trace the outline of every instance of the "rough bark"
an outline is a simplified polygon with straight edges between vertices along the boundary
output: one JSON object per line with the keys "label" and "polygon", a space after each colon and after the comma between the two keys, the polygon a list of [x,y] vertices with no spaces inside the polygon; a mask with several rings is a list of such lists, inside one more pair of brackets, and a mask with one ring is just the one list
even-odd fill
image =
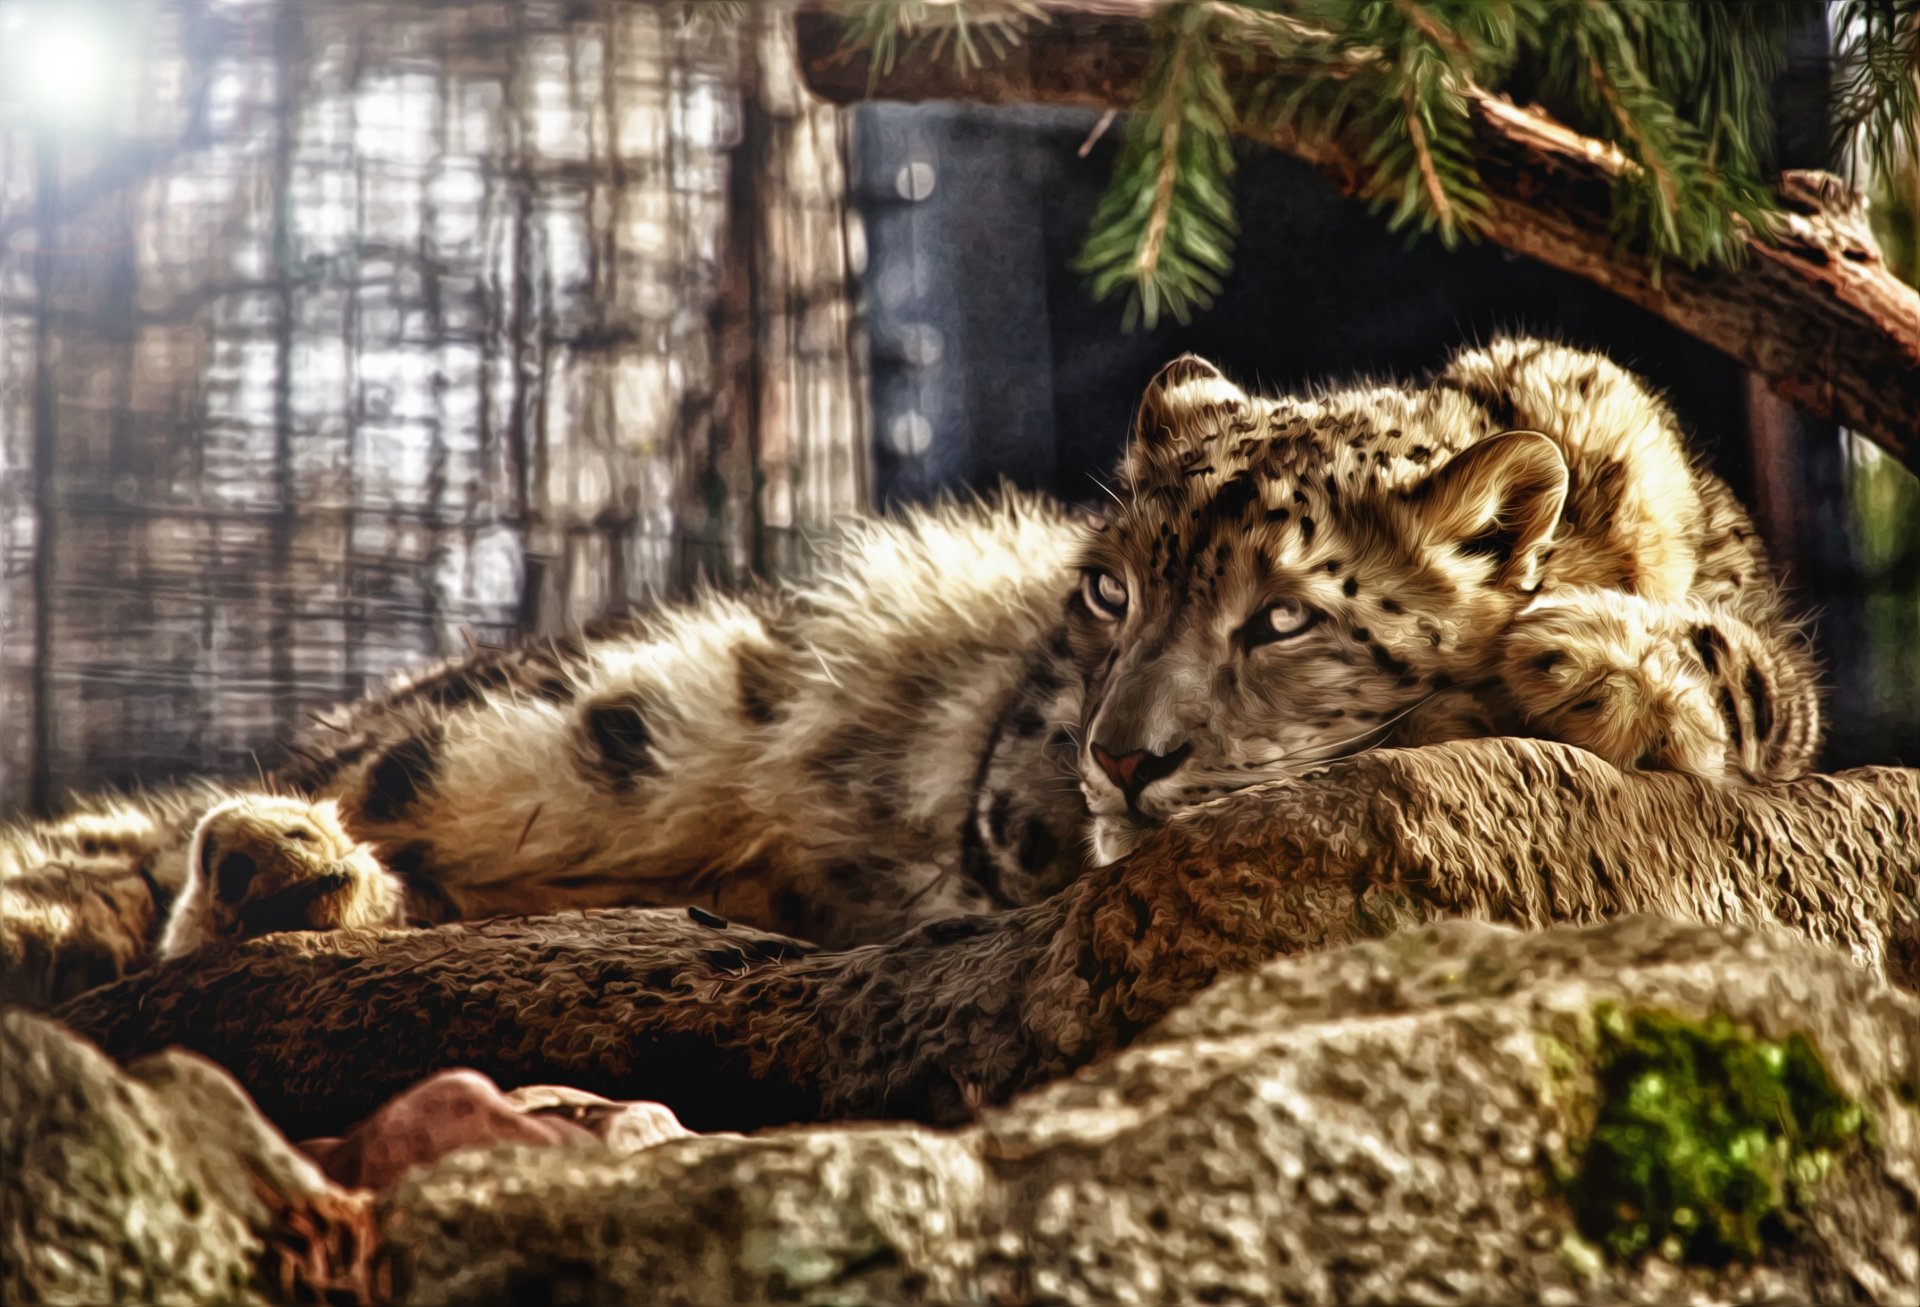
{"label": "rough bark", "polygon": [[[1888,270],[1864,219],[1862,199],[1825,174],[1789,173],[1782,179],[1783,223],[1775,240],[1748,236],[1744,264],[1734,269],[1663,267],[1657,276],[1644,260],[1617,253],[1612,236],[1611,200],[1617,180],[1633,166],[1618,149],[1567,129],[1547,116],[1474,87],[1467,96],[1491,209],[1487,237],[1509,249],[1586,278],[1659,315],[1747,365],[1795,407],[1854,429],[1920,472],[1920,296]],[[1148,18],[1158,0],[1048,0],[1045,16],[1006,57],[964,70],[949,52],[923,48],[903,53],[889,69],[876,72],[865,53],[846,47],[844,25],[824,2],[804,7],[796,20],[803,68],[811,89],[830,101],[963,99],[989,103],[1050,103],[1125,109],[1135,98],[1149,52]],[[1348,194],[1369,193],[1369,165],[1343,143],[1249,122],[1249,135],[1313,165]],[[1240,67],[1234,76],[1244,84],[1286,76],[1286,69],[1268,65]]]}
{"label": "rough bark", "polygon": [[1447,915],[1536,927],[1647,912],[1714,922],[1780,926],[1840,947],[1869,971],[1920,984],[1920,770],[1873,769],[1774,788],[1718,788],[1675,774],[1622,774],[1589,753],[1549,743],[1500,739],[1370,754],[1199,808],[1159,831],[1137,853],[1030,909],[928,923],[891,943],[829,954],[739,927],[714,929],[675,911],[615,911],[454,925],[423,932],[277,936],[176,961],[78,998],[62,1017],[118,1058],[180,1043],[225,1065],[293,1137],[333,1134],[415,1081],[444,1068],[469,1065],[506,1086],[556,1082],[621,1099],[659,1099],[696,1130],[825,1119],[899,1118],[952,1123],[1113,1051],[1222,974],[1246,971],[1276,956],[1333,948]]}

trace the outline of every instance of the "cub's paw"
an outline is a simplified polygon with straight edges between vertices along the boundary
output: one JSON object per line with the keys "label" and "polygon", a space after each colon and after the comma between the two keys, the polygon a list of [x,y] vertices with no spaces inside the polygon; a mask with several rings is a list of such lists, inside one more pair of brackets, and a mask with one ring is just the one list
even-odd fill
{"label": "cub's paw", "polygon": [[1622,769],[1681,771],[1717,781],[1739,779],[1742,763],[1717,700],[1717,688],[1691,637],[1706,615],[1690,606],[1659,604],[1611,591],[1575,591],[1538,598],[1514,620],[1501,644],[1499,675],[1533,733],[1590,750]]}
{"label": "cub's paw", "polygon": [[193,834],[186,887],[175,903],[158,951],[162,958],[175,957],[220,938],[243,939],[276,932],[404,925],[404,896],[398,881],[381,866],[370,850],[345,831],[335,803],[251,794],[223,802],[208,811]]}

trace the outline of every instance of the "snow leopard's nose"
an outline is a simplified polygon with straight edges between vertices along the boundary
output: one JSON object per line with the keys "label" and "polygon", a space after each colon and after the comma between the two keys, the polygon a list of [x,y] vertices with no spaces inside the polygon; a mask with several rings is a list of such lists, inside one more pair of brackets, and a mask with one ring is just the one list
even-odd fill
{"label": "snow leopard's nose", "polygon": [[1169,753],[1161,754],[1142,749],[1114,755],[1097,743],[1090,748],[1094,759],[1105,773],[1127,796],[1131,805],[1148,785],[1174,773],[1192,750],[1186,743]]}
{"label": "snow leopard's nose", "polygon": [[1091,751],[1096,762],[1116,786],[1124,790],[1129,788],[1140,763],[1147,756],[1144,750],[1133,751],[1116,757],[1096,743]]}

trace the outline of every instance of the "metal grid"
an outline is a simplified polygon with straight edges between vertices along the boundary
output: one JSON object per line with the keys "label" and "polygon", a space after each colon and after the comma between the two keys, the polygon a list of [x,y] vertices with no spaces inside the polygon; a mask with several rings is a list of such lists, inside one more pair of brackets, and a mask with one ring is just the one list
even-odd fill
{"label": "metal grid", "polygon": [[845,120],[799,91],[779,14],[760,5],[729,21],[636,3],[380,3],[373,0],[143,0],[125,8],[131,68],[112,130],[83,138],[0,102],[0,599],[0,804],[41,808],[70,788],[192,771],[246,772],[251,752],[316,708],[477,639],[564,628],[609,610],[682,592],[696,579],[805,573],[815,532],[867,502],[865,389],[844,192]]}

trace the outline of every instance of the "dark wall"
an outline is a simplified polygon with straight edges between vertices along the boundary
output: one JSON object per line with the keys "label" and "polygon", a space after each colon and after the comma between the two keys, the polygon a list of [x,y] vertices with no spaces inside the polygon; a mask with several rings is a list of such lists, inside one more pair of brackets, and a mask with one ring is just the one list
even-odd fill
{"label": "dark wall", "polygon": [[[1181,350],[1197,351],[1249,386],[1277,390],[1362,377],[1413,374],[1437,365],[1463,341],[1524,329],[1603,349],[1665,390],[1708,456],[1744,489],[1746,460],[1744,371],[1727,357],[1591,284],[1484,244],[1448,253],[1437,241],[1390,234],[1365,205],[1342,198],[1307,167],[1272,153],[1248,151],[1238,184],[1242,233],[1234,267],[1215,305],[1188,324],[1125,332],[1118,303],[1094,304],[1071,264],[1112,161],[1116,133],[1107,133],[1084,158],[1077,153],[1097,119],[1090,112],[882,106],[861,111],[859,202],[868,231],[881,495],[913,499],[940,488],[1008,479],[1080,500],[1093,493],[1085,474],[1110,468],[1121,447],[1134,398],[1159,365]],[[928,420],[934,437],[919,457],[891,438],[894,418],[916,411]],[[924,199],[906,199],[901,188],[925,188]]]}

